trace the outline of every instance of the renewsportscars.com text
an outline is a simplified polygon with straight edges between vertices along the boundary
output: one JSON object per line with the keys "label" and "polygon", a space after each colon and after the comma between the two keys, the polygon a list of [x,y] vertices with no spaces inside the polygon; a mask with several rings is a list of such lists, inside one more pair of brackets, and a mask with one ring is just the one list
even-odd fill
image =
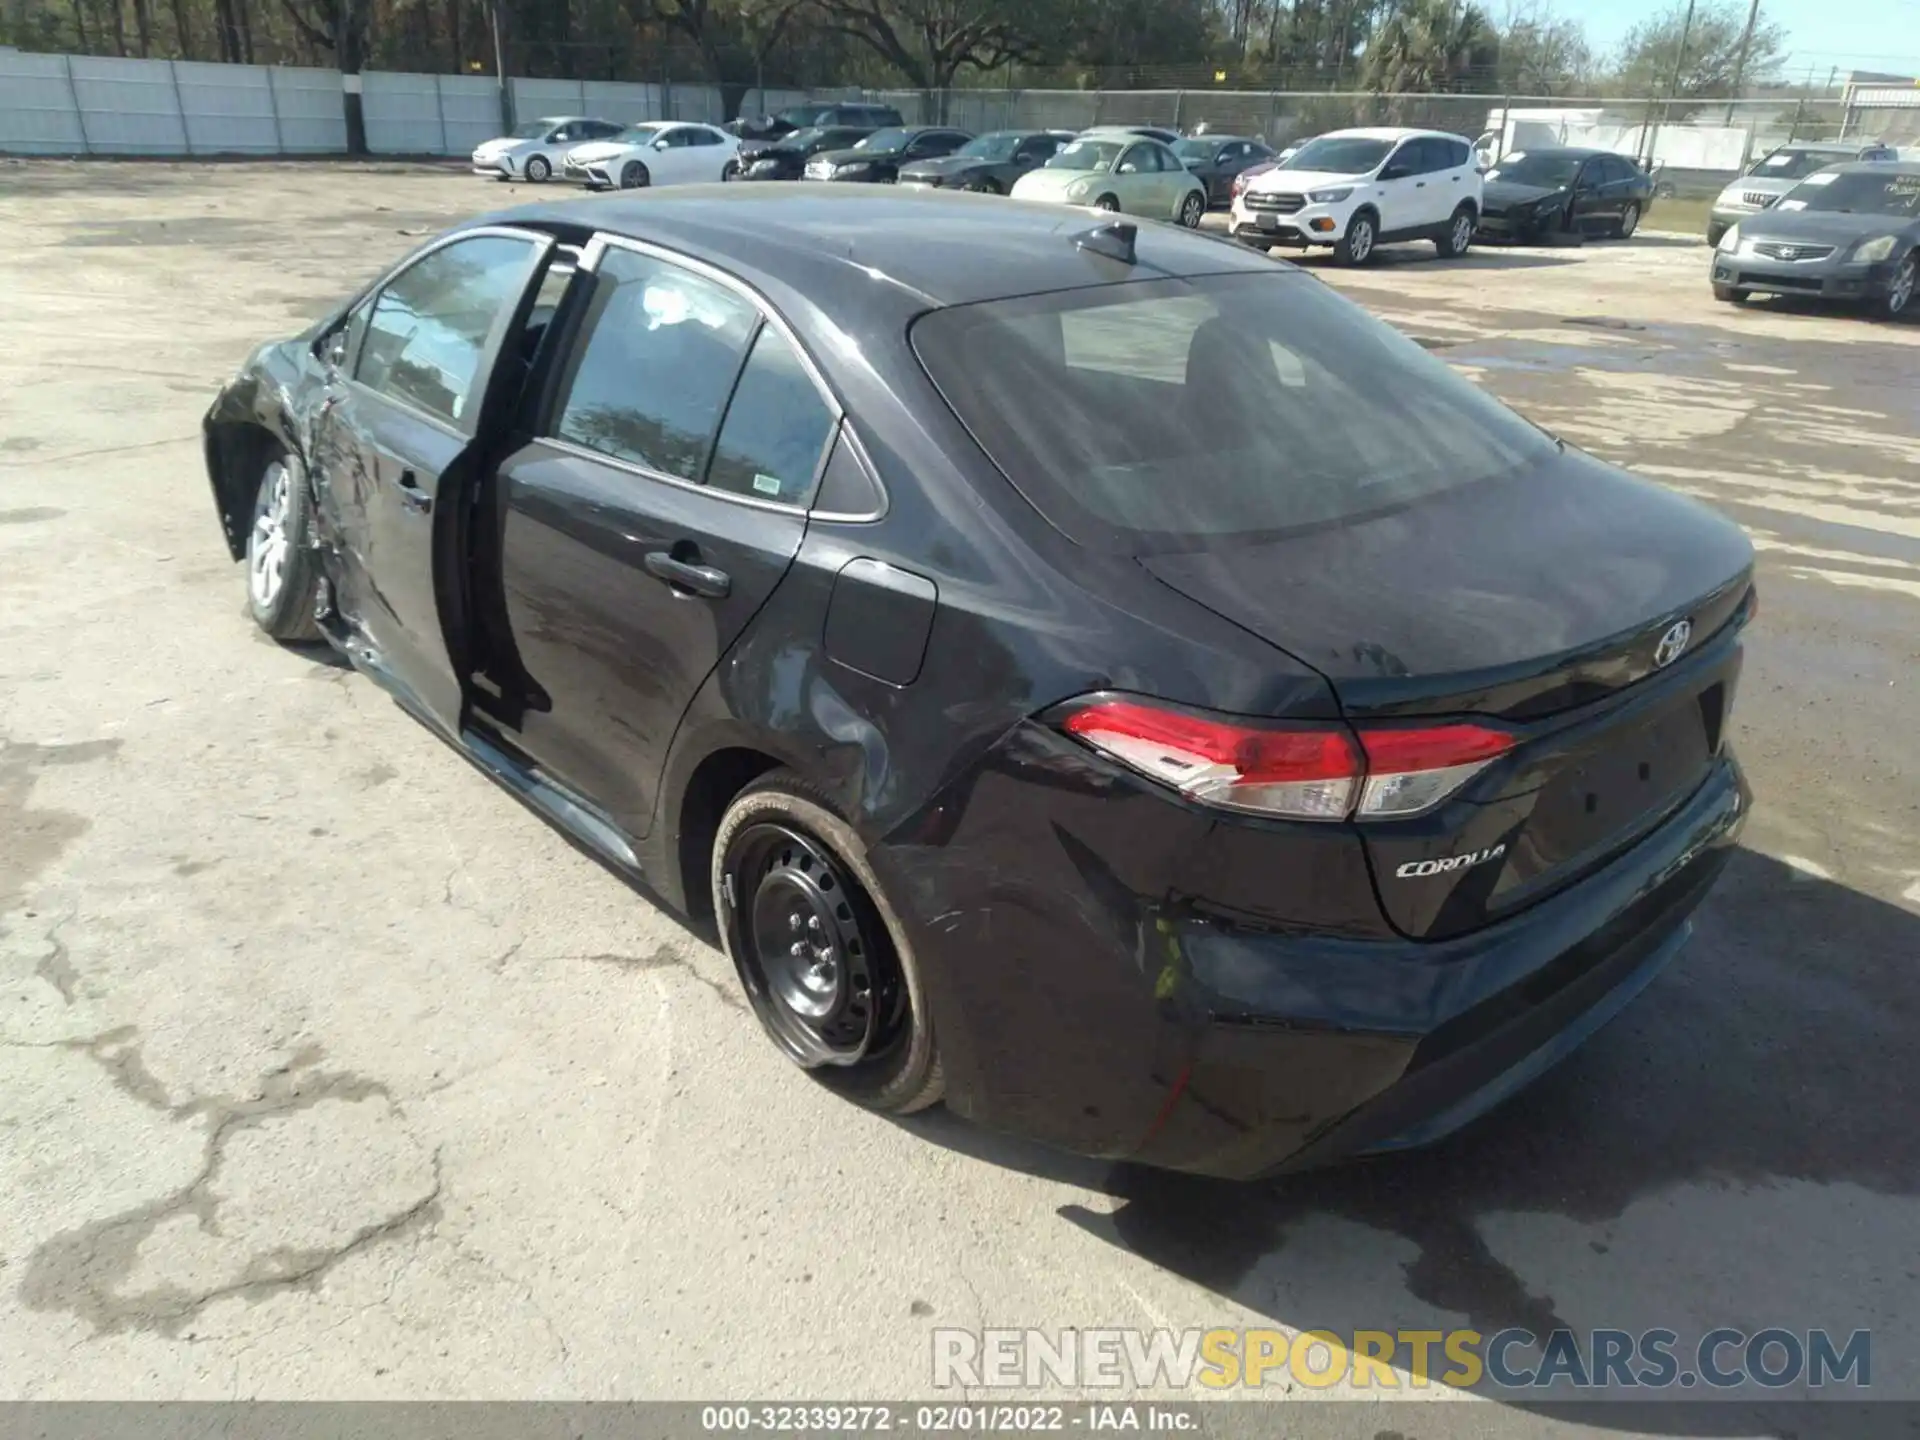
{"label": "renewsportscars.com text", "polygon": [[1144,1331],[1135,1329],[935,1329],[932,1335],[935,1388],[1240,1389],[1282,1384],[1381,1390],[1452,1388],[1623,1390],[1721,1390],[1744,1386],[1866,1389],[1871,1383],[1871,1332],[1723,1327],[1685,1344],[1675,1330],[1557,1329],[1543,1336],[1516,1327],[1488,1334],[1473,1330],[1360,1330],[1344,1334],[1324,1330],[1234,1329]]}

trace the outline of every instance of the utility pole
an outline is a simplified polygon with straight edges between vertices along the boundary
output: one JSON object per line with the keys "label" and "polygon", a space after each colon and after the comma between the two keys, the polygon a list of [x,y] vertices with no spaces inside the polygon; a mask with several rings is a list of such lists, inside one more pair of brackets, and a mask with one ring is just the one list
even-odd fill
{"label": "utility pole", "polygon": [[1661,123],[1670,116],[1671,107],[1677,97],[1684,71],[1689,41],[1696,11],[1697,0],[1689,0],[1684,20],[1667,99],[1661,117],[1653,122],[1646,153],[1647,168],[1651,170],[1655,162],[1658,135]]}
{"label": "utility pole", "polygon": [[1734,119],[1736,102],[1743,97],[1743,85],[1752,39],[1755,31],[1761,0],[1752,0],[1745,28],[1740,41],[1727,112],[1726,123],[1731,126]]}

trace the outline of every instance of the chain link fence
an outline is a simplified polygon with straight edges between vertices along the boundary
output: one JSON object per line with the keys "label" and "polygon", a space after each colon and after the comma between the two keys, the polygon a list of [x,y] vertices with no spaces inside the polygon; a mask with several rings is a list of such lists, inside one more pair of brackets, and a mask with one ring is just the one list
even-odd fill
{"label": "chain link fence", "polygon": [[[1461,134],[1495,155],[1543,145],[1581,145],[1632,155],[1655,168],[1668,195],[1712,192],[1769,150],[1792,141],[1876,140],[1920,146],[1920,106],[1869,108],[1834,98],[1796,97],[1703,101],[1209,88],[1117,89],[974,87],[932,92],[857,87],[754,90],[730,95],[714,84],[663,77],[645,83],[516,78],[507,81],[505,110],[515,116],[581,112],[627,122],[650,119],[723,121],[731,104],[752,115],[806,100],[856,99],[893,105],[909,123],[942,123],[977,132],[1007,128],[1082,129],[1099,125],[1143,125],[1251,136],[1280,148],[1331,129],[1359,126],[1412,126]],[[348,88],[362,93],[371,150],[391,154],[462,154],[500,125],[501,87],[491,76],[375,72],[343,77],[332,71],[0,52],[0,152],[62,154],[312,153],[343,149],[342,103]]]}

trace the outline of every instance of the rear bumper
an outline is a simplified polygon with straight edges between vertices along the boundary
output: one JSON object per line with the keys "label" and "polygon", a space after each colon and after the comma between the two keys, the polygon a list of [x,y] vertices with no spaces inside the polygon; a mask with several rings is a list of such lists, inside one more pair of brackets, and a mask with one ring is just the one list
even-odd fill
{"label": "rear bumper", "polygon": [[[892,840],[874,850],[876,867],[907,928],[939,1016],[950,1108],[983,1124],[1084,1153],[1239,1179],[1431,1142],[1490,1109],[1577,1046],[1638,993],[1683,945],[1690,915],[1726,862],[1750,800],[1738,764],[1724,751],[1696,791],[1659,828],[1594,875],[1511,918],[1456,940],[1426,944],[1380,935],[1286,935],[1209,916],[1174,885],[1143,886],[1134,875],[1175,859],[1163,875],[1205,870],[1205,830],[1170,803],[1153,839],[1141,797],[1106,798],[1113,840],[1093,837],[1044,773],[1015,779],[1036,757],[969,784],[965,801],[946,799],[941,848]],[[1018,847],[1019,863],[962,853],[974,834]],[[1069,762],[1039,760],[1059,776]]]}
{"label": "rear bumper", "polygon": [[1830,259],[1814,262],[1787,262],[1758,257],[1716,253],[1711,263],[1711,283],[1751,291],[1805,295],[1838,300],[1876,299],[1886,293],[1893,275],[1892,265],[1841,262]]}

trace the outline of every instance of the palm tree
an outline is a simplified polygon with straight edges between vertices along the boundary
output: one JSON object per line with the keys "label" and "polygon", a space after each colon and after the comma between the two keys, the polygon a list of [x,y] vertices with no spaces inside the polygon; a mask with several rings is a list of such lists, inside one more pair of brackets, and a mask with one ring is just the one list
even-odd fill
{"label": "palm tree", "polygon": [[1470,82],[1476,73],[1486,73],[1498,59],[1498,37],[1486,14],[1476,5],[1455,0],[1401,0],[1371,36],[1362,59],[1362,82],[1373,91],[1391,94],[1441,93],[1472,88]]}

